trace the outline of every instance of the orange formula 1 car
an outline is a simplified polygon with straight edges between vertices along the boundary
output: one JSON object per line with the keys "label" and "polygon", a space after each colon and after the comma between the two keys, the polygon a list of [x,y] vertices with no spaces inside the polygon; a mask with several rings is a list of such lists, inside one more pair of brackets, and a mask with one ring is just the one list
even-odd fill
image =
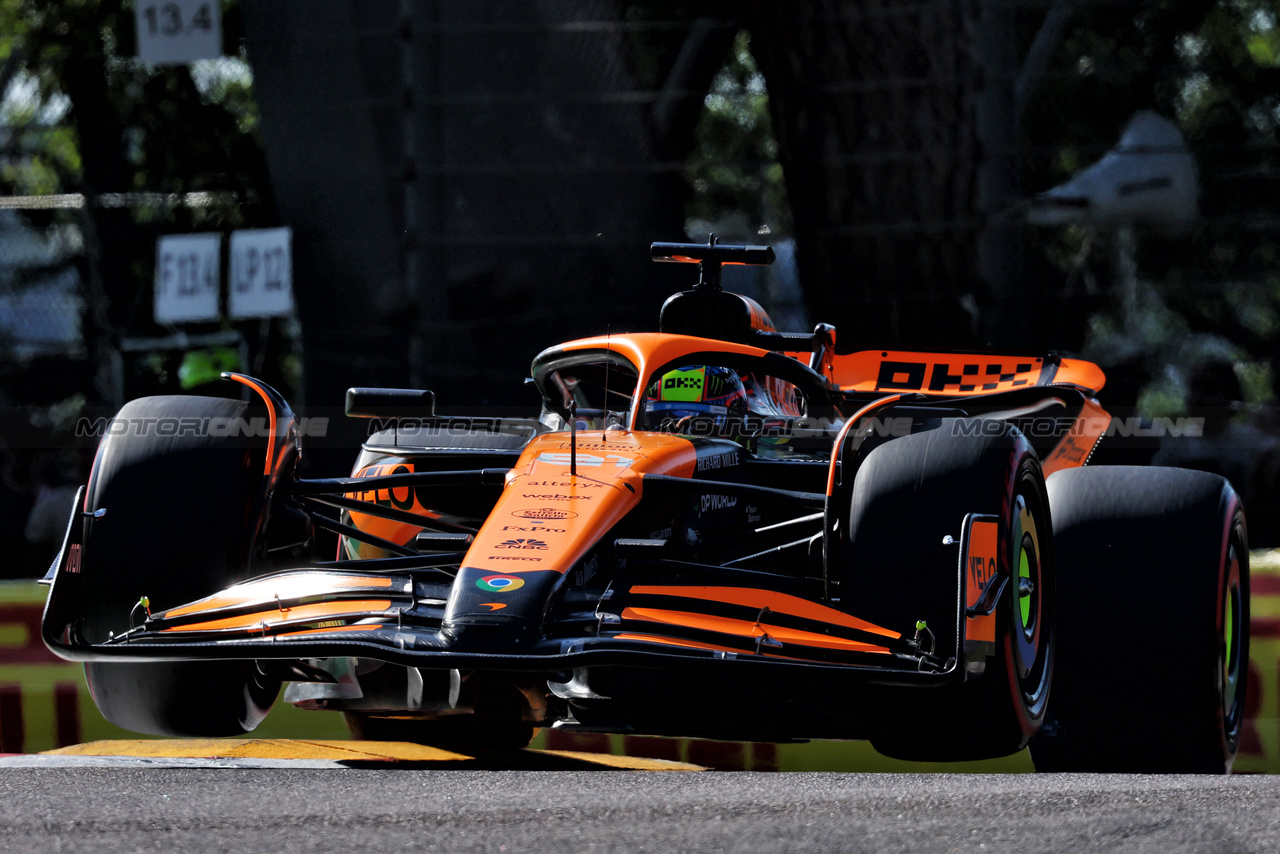
{"label": "orange formula 1 car", "polygon": [[[1039,769],[1223,772],[1231,767],[1241,725],[1248,654],[1248,556],[1243,511],[1230,484],[1216,475],[1166,468],[1097,465],[1122,430],[1094,398],[1105,378],[1093,363],[1048,355],[844,351],[830,325],[809,334],[777,333],[760,305],[720,288],[721,265],[772,261],[768,247],[714,245],[653,244],[654,259],[701,263],[702,281],[666,301],[657,333],[615,334],[563,343],[538,354],[531,365],[542,408],[525,419],[436,416],[430,391],[350,389],[345,410],[371,426],[352,477],[301,479],[298,420],[278,393],[248,376],[223,375],[252,389],[254,403],[201,397],[149,397],[124,406],[103,441],[51,575],[43,638],[62,657],[83,662],[97,707],[119,726],[150,733],[229,736],[253,729],[277,698],[307,709],[341,710],[366,738],[522,746],[538,727],[748,740],[867,739],[888,756],[949,761],[1009,754],[1029,744]],[[337,560],[313,556],[316,528],[339,534]],[[269,424],[261,437],[242,435],[255,411]]]}

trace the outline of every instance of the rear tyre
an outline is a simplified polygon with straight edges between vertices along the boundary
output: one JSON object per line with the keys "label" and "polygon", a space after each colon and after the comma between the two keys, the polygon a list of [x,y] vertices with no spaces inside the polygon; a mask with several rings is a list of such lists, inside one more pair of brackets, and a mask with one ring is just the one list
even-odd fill
{"label": "rear tyre", "polygon": [[[152,610],[163,610],[213,593],[247,576],[261,498],[264,443],[261,439],[209,434],[237,432],[207,428],[211,419],[243,418],[247,405],[240,401],[199,397],[151,397],[130,402],[118,413],[113,431],[102,441],[87,490],[87,510],[106,509],[104,517],[93,520],[86,536],[82,573],[84,616],[80,631],[88,641],[99,644],[141,622],[141,614],[133,609],[145,595]],[[129,730],[160,735],[191,736],[230,736],[252,731],[265,716],[279,691],[281,681],[263,675],[253,661],[126,663],[97,662],[85,664],[86,681],[97,706],[109,721]]]}
{"label": "rear tyre", "polygon": [[999,517],[998,576],[1010,579],[997,605],[994,655],[987,656],[982,674],[963,683],[930,690],[892,686],[869,686],[865,693],[871,741],[877,751],[896,758],[921,761],[960,761],[1008,755],[1022,748],[1042,724],[1053,670],[1055,635],[1055,573],[1046,494],[1039,463],[1031,447],[1015,428],[992,421],[946,420],[939,428],[889,441],[870,452],[856,474],[851,501],[847,542],[839,551],[845,571],[839,587],[845,609],[888,628],[908,632],[922,618],[936,636],[939,653],[957,650],[958,545],[943,543],[948,534],[958,542],[964,517],[972,512]]}
{"label": "rear tyre", "polygon": [[1057,553],[1063,572],[1060,587],[1063,611],[1054,695],[1046,726],[1030,747],[1037,770],[1156,773],[1223,773],[1229,771],[1237,750],[1244,716],[1249,639],[1249,583],[1247,533],[1242,505],[1228,481],[1213,474],[1169,468],[1093,467],[1056,473],[1048,483]]}

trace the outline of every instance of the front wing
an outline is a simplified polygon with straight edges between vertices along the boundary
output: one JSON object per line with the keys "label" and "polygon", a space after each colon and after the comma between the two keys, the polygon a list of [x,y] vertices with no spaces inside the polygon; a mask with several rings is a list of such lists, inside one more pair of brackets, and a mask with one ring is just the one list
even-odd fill
{"label": "front wing", "polygon": [[[964,524],[957,569],[955,648],[932,650],[927,627],[909,638],[862,621],[829,605],[761,586],[760,573],[718,573],[719,583],[679,583],[644,569],[644,561],[631,561],[631,570],[594,602],[596,607],[537,624],[518,615],[451,623],[448,606],[474,581],[465,567],[452,577],[432,569],[430,556],[361,562],[371,568],[390,562],[400,568],[374,572],[318,566],[266,574],[196,602],[153,614],[140,602],[135,625],[104,642],[89,643],[76,631],[81,609],[81,525],[75,515],[47,580],[52,584],[41,628],[46,644],[58,655],[71,661],[253,660],[282,662],[345,657],[374,659],[417,668],[555,673],[587,667],[612,666],[792,675],[895,684],[942,685],[976,675],[994,648],[994,612],[1006,580],[985,572],[989,517],[970,516]],[[697,566],[681,576],[696,577]]]}

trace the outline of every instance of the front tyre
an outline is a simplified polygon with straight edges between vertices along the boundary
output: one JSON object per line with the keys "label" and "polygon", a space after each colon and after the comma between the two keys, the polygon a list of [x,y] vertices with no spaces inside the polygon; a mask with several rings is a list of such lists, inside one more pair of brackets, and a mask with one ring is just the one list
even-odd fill
{"label": "front tyre", "polygon": [[86,679],[91,695],[102,714],[114,724],[130,731],[159,735],[190,737],[219,737],[240,735],[254,730],[270,710],[279,692],[281,681],[261,672],[254,662],[238,661],[109,663],[85,663]]}
{"label": "front tyre", "polygon": [[[227,399],[179,396],[143,398],[123,406],[99,449],[87,492],[87,511],[106,509],[106,515],[92,521],[84,546],[83,578],[85,610],[80,628],[88,640],[98,644],[128,629],[139,618],[134,608],[144,595],[155,610],[173,607],[213,593],[246,577],[251,560],[252,534],[260,509],[264,448],[255,447],[262,440],[224,435],[230,431],[209,428],[231,424],[244,417],[247,403]],[[109,721],[129,730],[158,735],[215,737],[239,735],[252,730],[265,716],[279,691],[281,681],[264,675],[253,661],[183,661],[135,663],[95,662],[85,664],[86,682],[99,709]],[[153,425],[162,424],[184,427],[164,436]]]}
{"label": "front tyre", "polygon": [[842,559],[841,601],[849,611],[885,627],[906,630],[922,617],[936,634],[939,650],[957,650],[957,575],[960,570],[956,544],[967,514],[989,515],[998,518],[998,577],[1008,580],[995,612],[994,646],[982,672],[963,683],[934,689],[870,686],[865,693],[872,745],[887,756],[916,761],[960,761],[1008,755],[1024,747],[1043,721],[1053,672],[1055,640],[1055,567],[1044,482],[1035,453],[1017,429],[999,422],[959,419],[943,422],[938,428],[888,441],[870,452],[858,470],[851,495],[847,541],[837,550]]}

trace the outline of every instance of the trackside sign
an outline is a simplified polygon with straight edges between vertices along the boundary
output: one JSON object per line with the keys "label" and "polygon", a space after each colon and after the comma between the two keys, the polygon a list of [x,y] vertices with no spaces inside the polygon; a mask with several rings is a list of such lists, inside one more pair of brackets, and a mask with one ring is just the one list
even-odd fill
{"label": "trackside sign", "polygon": [[198,59],[216,59],[222,55],[221,6],[219,0],[135,0],[135,19],[139,59],[144,63],[158,65],[187,64]]}
{"label": "trackside sign", "polygon": [[219,319],[220,254],[221,236],[215,233],[164,236],[158,240],[155,273],[154,319],[159,324],[215,320]]}
{"label": "trackside sign", "polygon": [[230,239],[230,272],[228,298],[228,314],[233,319],[289,316],[293,310],[291,250],[291,229],[285,228],[241,230],[233,232]]}

